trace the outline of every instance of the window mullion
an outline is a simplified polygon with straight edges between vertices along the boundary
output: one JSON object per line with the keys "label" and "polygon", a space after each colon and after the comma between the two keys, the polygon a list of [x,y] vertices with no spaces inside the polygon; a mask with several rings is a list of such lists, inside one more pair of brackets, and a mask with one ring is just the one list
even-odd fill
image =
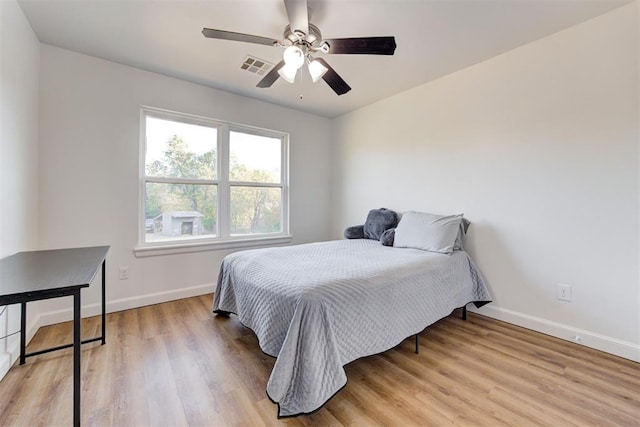
{"label": "window mullion", "polygon": [[230,237],[230,195],[229,172],[229,149],[230,131],[228,125],[221,125],[219,134],[218,147],[220,155],[218,164],[220,173],[219,180],[219,192],[218,215],[219,233],[222,238]]}
{"label": "window mullion", "polygon": [[282,187],[281,194],[281,216],[282,232],[289,234],[289,157],[289,137],[287,135],[281,137],[281,183]]}
{"label": "window mullion", "polygon": [[182,184],[205,185],[218,185],[218,180],[197,179],[189,178],[168,178],[160,177],[146,176],[145,179],[146,182],[158,183],[177,184]]}
{"label": "window mullion", "polygon": [[232,187],[236,186],[239,187],[254,187],[275,188],[281,188],[284,186],[280,183],[272,183],[254,182],[232,181],[230,181],[229,184]]}

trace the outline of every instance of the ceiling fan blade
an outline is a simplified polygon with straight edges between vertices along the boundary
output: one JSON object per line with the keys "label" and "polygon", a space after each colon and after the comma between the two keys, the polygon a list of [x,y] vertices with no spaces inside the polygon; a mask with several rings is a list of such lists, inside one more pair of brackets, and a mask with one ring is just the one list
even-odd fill
{"label": "ceiling fan blade", "polygon": [[334,91],[338,95],[342,95],[350,91],[351,88],[323,58],[315,58],[315,60],[319,62],[329,70],[321,77]]}
{"label": "ceiling fan blade", "polygon": [[207,28],[203,28],[202,33],[205,37],[210,38],[238,41],[250,43],[267,45],[272,46],[279,43],[277,40],[264,37],[222,30],[213,29]]}
{"label": "ceiling fan blade", "polygon": [[278,70],[284,66],[284,60],[282,60],[271,69],[263,78],[263,79],[258,82],[257,87],[263,88],[267,88],[271,86],[280,76],[279,75]]}
{"label": "ceiling fan blade", "polygon": [[395,38],[392,36],[388,37],[370,37],[352,38],[324,39],[330,45],[328,54],[362,54],[385,55],[393,55],[396,48]]}
{"label": "ceiling fan blade", "polygon": [[291,31],[295,34],[296,30],[300,31],[307,35],[309,34],[309,29],[308,24],[309,24],[307,0],[284,0],[286,10],[290,25]]}

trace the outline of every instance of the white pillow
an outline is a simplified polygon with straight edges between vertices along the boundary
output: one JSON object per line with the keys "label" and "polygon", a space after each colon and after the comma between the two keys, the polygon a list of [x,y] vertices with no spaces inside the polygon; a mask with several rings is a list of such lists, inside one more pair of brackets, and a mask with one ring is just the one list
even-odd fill
{"label": "white pillow", "polygon": [[453,252],[456,240],[460,227],[462,219],[462,214],[444,216],[421,212],[409,211],[404,213],[395,231],[394,247],[405,248],[412,248],[435,252],[448,254]]}

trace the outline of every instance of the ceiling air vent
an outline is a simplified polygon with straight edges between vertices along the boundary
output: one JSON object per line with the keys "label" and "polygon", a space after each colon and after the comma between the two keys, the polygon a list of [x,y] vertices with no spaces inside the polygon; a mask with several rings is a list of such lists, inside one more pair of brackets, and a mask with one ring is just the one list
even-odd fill
{"label": "ceiling air vent", "polygon": [[263,75],[269,72],[275,64],[273,64],[258,58],[248,55],[242,64],[240,68],[259,75]]}

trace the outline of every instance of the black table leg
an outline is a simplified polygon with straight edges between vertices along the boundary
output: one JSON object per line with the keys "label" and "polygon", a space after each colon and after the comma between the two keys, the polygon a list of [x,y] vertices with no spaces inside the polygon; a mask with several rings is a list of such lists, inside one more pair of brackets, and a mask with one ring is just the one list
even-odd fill
{"label": "black table leg", "polygon": [[20,340],[20,359],[19,364],[21,365],[25,364],[26,358],[25,353],[26,355],[26,302],[21,302],[21,317]]}
{"label": "black table leg", "polygon": [[80,427],[80,414],[81,370],[81,363],[80,359],[81,355],[81,306],[80,289],[78,288],[73,292],[74,300],[74,316],[73,325],[74,323],[73,357],[73,382],[73,425],[76,427]]}
{"label": "black table leg", "polygon": [[106,345],[106,257],[102,264],[102,335],[101,345]]}

